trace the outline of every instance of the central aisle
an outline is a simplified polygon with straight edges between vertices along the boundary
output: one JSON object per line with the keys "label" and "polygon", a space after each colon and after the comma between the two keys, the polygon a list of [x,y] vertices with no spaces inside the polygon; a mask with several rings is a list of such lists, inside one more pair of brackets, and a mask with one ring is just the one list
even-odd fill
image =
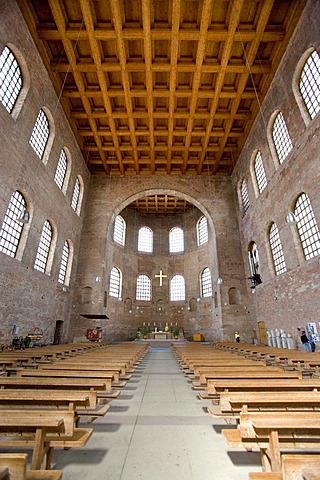
{"label": "central aisle", "polygon": [[200,400],[180,368],[170,348],[157,348],[151,347],[118,398],[110,403],[110,409],[105,417],[95,420],[93,424],[94,434],[84,449],[55,452],[56,468],[63,468],[64,472],[63,479],[120,480],[247,480],[249,471],[261,471],[259,454],[229,449],[220,431],[227,426],[224,421],[214,420],[205,410],[212,402]]}

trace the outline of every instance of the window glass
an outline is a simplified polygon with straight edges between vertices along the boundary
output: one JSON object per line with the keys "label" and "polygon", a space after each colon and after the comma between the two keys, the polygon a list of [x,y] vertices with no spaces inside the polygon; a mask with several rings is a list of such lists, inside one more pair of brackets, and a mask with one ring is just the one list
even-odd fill
{"label": "window glass", "polygon": [[303,68],[300,79],[299,85],[299,89],[304,102],[307,109],[312,120],[316,116],[320,109],[320,57],[317,51],[314,51],[309,57],[306,62]]}
{"label": "window glass", "polygon": [[64,243],[61,260],[60,268],[58,278],[58,282],[64,284],[66,283],[66,279],[68,263],[69,255],[70,252],[69,245],[68,241],[65,241]]}
{"label": "window glass", "polygon": [[176,275],[171,279],[170,284],[170,300],[173,301],[184,301],[185,299],[185,281],[182,275]]}
{"label": "window glass", "polygon": [[110,279],[109,294],[111,296],[116,298],[120,298],[121,288],[121,276],[119,268],[113,267],[111,271]]}
{"label": "window glass", "polygon": [[36,153],[40,159],[42,159],[49,136],[50,131],[49,128],[49,123],[46,115],[43,110],[40,110],[30,138],[29,143]]}
{"label": "window glass", "polygon": [[287,271],[281,242],[279,233],[277,225],[273,223],[270,229],[269,236],[269,240],[273,259],[274,267],[276,275],[279,275]]}
{"label": "window glass", "polygon": [[15,257],[18,246],[22,232],[23,228],[23,223],[18,220],[22,217],[24,212],[26,208],[26,202],[24,198],[20,192],[16,190],[11,197],[4,219],[0,232],[0,251],[12,257]]}
{"label": "window glass", "polygon": [[256,156],[255,158],[254,167],[256,178],[258,186],[259,192],[260,193],[264,190],[267,185],[267,181],[264,167],[262,159],[261,152],[259,151]]}
{"label": "window glass", "polygon": [[55,174],[55,178],[54,179],[57,185],[61,190],[62,188],[65,180],[67,168],[67,157],[65,152],[62,148],[60,155]]}
{"label": "window glass", "polygon": [[178,227],[173,227],[169,233],[169,252],[172,253],[183,252],[184,250],[184,234],[182,229]]}
{"label": "window glass", "polygon": [[279,112],[274,122],[272,130],[272,136],[277,154],[280,163],[281,165],[291,151],[293,147],[291,139],[283,116],[281,112]]}
{"label": "window glass", "polygon": [[79,178],[77,178],[75,184],[72,197],[71,206],[72,207],[74,211],[77,211],[79,201],[80,193],[80,183]]}
{"label": "window glass", "polygon": [[202,216],[199,220],[197,224],[197,232],[198,246],[199,246],[208,242],[208,231],[207,218],[204,216]]}
{"label": "window glass", "polygon": [[147,227],[143,227],[139,229],[138,238],[138,251],[149,253],[153,253],[153,233],[151,229]]}
{"label": "window glass", "polygon": [[125,243],[125,222],[122,216],[118,215],[115,220],[114,229],[114,241],[119,244],[122,245],[126,244]]}
{"label": "window glass", "polygon": [[145,275],[141,275],[137,277],[136,292],[136,300],[147,301],[151,301],[151,281],[149,277]]}
{"label": "window glass", "polygon": [[250,203],[248,193],[247,186],[245,180],[243,180],[241,186],[241,194],[242,204],[244,212],[247,212],[250,207]]}
{"label": "window glass", "polygon": [[8,112],[11,113],[13,109],[23,84],[21,71],[18,63],[15,57],[12,52],[8,47],[4,47],[0,55],[0,100]]}
{"label": "window glass", "polygon": [[204,298],[213,296],[212,295],[212,284],[211,273],[210,269],[207,267],[202,271],[201,278],[201,289],[202,297]]}
{"label": "window glass", "polygon": [[314,257],[320,254],[320,236],[318,226],[316,222],[312,207],[309,199],[307,195],[304,193],[299,196],[296,202],[294,213],[296,217],[297,221],[297,226],[302,246],[306,260]]}
{"label": "window glass", "polygon": [[52,233],[53,235],[52,227],[49,221],[47,219],[44,223],[41,235],[37,253],[35,261],[34,268],[39,271],[45,273],[49,255],[52,239]]}

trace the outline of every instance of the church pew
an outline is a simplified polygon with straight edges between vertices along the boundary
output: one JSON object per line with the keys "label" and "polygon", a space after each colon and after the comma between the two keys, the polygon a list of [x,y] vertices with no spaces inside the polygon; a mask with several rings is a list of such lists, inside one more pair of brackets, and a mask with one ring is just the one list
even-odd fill
{"label": "church pew", "polygon": [[65,389],[69,390],[70,389],[80,390],[87,389],[93,389],[98,391],[102,391],[106,393],[112,393],[111,379],[106,378],[102,379],[90,378],[72,378],[28,377],[0,377],[0,387],[7,388],[30,388],[53,389],[59,389],[57,390]]}
{"label": "church pew", "polygon": [[282,471],[284,480],[320,480],[320,454],[315,455],[313,454],[283,454],[281,457],[282,467]]}
{"label": "church pew", "polygon": [[59,433],[67,437],[72,437],[75,429],[75,421],[74,412],[63,410],[29,410],[25,409],[21,410],[9,410],[0,410],[0,447],[16,446],[28,446],[32,441],[33,445],[33,450],[31,464],[31,469],[40,469],[46,452],[47,434],[49,432]]}
{"label": "church pew", "polygon": [[0,477],[0,479],[5,480],[60,480],[62,477],[62,470],[27,470],[27,454],[19,453],[0,453],[0,468],[3,468],[7,470],[7,475]]}
{"label": "church pew", "polygon": [[[116,384],[119,388],[119,382],[115,382],[114,375],[106,372],[88,371],[78,371],[70,370],[66,371],[64,370],[60,371],[60,370],[47,371],[41,370],[32,371],[26,370],[18,372],[17,378],[22,378],[26,377],[33,378],[63,378],[67,379],[71,378],[88,379],[100,379],[104,381],[109,384],[109,390],[111,390],[112,386]],[[124,386],[126,382],[122,382],[122,386]]]}
{"label": "church pew", "polygon": [[237,379],[241,380],[246,379],[250,380],[263,379],[290,379],[294,378],[297,379],[301,379],[301,372],[270,371],[261,371],[261,369],[258,371],[248,371],[241,369],[237,371],[233,371],[228,370],[224,371],[216,371],[215,373],[205,374],[201,378],[201,382],[192,382],[193,387],[202,389],[206,388],[208,392],[210,391],[209,387],[209,383],[211,380],[226,379],[232,380],[233,379]]}
{"label": "church pew", "polygon": [[320,411],[320,392],[303,392],[299,391],[289,392],[283,392],[279,391],[275,392],[263,391],[265,392],[221,392],[219,406],[208,407],[208,412],[214,417],[224,418],[228,424],[231,419],[240,419],[240,412],[263,411],[274,411],[276,415],[277,413],[285,410],[316,411]]}
{"label": "church pew", "polygon": [[240,419],[237,429],[222,430],[222,433],[227,440],[230,446],[242,446],[248,450],[255,448],[260,448],[262,468],[266,471],[281,472],[281,457],[280,452],[284,449],[289,449],[293,451],[302,450],[320,450],[320,412],[310,411],[301,412],[285,411],[279,412],[275,416],[274,412],[241,412]]}
{"label": "church pew", "polygon": [[[281,368],[272,367],[268,367],[263,365],[253,365],[247,366],[234,365],[224,367],[222,366],[210,368],[211,367],[199,367],[199,380],[197,384],[206,385],[208,380],[212,378],[217,378],[217,374],[220,377],[225,374],[230,378],[230,375],[239,376],[243,378],[250,378],[254,377],[259,378],[277,376],[278,373],[281,373],[280,377],[285,377],[288,372],[284,372]],[[289,372],[291,377],[301,378],[301,374],[297,373],[296,375],[293,373]]]}

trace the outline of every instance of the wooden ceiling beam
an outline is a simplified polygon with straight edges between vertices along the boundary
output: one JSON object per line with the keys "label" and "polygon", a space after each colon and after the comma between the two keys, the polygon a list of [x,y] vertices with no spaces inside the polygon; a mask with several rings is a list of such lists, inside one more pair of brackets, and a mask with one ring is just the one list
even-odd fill
{"label": "wooden ceiling beam", "polygon": [[204,0],[203,3],[201,19],[200,24],[200,36],[198,42],[197,52],[196,57],[196,63],[197,69],[194,74],[192,87],[193,93],[191,100],[189,109],[190,111],[190,116],[188,120],[186,142],[186,153],[184,159],[184,164],[182,169],[182,173],[185,174],[187,169],[188,151],[190,145],[192,132],[194,121],[194,117],[196,109],[197,101],[197,94],[200,87],[201,75],[201,68],[203,63],[206,47],[208,29],[211,21],[211,15],[213,4],[211,0]]}
{"label": "wooden ceiling beam", "polygon": [[128,115],[128,119],[130,132],[131,142],[134,149],[134,153],[136,173],[138,175],[140,171],[137,152],[136,148],[137,146],[135,135],[135,127],[133,117],[132,104],[130,96],[130,84],[128,76],[128,72],[126,70],[126,52],[124,43],[124,39],[122,33],[122,13],[120,9],[120,4],[118,0],[110,0],[111,9],[113,18],[113,22],[116,34],[116,40],[117,50],[121,67],[121,76],[124,93],[126,109]]}

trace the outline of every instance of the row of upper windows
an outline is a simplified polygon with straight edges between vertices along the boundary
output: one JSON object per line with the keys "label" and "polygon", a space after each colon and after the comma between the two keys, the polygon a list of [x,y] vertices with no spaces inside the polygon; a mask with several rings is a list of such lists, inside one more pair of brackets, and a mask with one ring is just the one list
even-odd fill
{"label": "row of upper windows", "polygon": [[[304,192],[296,199],[294,213],[287,218],[287,222],[296,224],[296,230],[299,238],[306,261],[320,254],[320,235],[318,227],[309,198]],[[286,263],[279,231],[276,223],[272,222],[269,227],[267,232],[271,255],[275,274],[279,275],[287,271]],[[252,276],[257,275],[261,276],[259,257],[258,253],[258,249],[255,242],[251,242],[248,250],[249,254],[249,259],[250,271]]]}
{"label": "row of upper windows", "polygon": [[[297,68],[301,70],[300,75],[294,75],[295,80],[293,88],[298,104],[304,118],[306,118],[306,111],[309,119],[313,120],[320,110],[320,57],[317,51],[313,49],[312,53],[307,52],[302,58],[303,63],[302,67],[300,61]],[[283,115],[281,111],[277,111],[271,117],[268,130],[270,133],[271,144],[274,148],[279,164],[282,164],[293,148],[293,144]],[[252,177],[253,181],[257,186],[257,190],[260,194],[267,186],[267,180],[261,152],[259,151],[254,154],[252,161]],[[238,187],[240,206],[245,213],[250,209],[250,201],[248,193],[247,184],[245,179],[241,179]],[[306,61],[304,56],[308,55]]]}
{"label": "row of upper windows", "polygon": [[[0,54],[0,101],[11,115],[19,97],[23,89],[23,76],[18,61],[10,49],[6,46]],[[54,136],[53,119],[49,111],[47,113],[41,109],[34,125],[29,141],[30,145],[38,156],[42,161],[49,156],[49,149],[52,145]],[[68,186],[71,169],[71,160],[65,149],[62,149],[55,173],[54,180],[58,187],[65,194]],[[71,206],[79,216],[81,207],[81,202],[83,195],[83,180],[79,174],[75,180],[71,202]]]}
{"label": "row of upper windows", "polygon": [[[185,278],[181,275],[174,275],[169,282],[169,295],[170,301],[185,301],[186,292],[185,291]],[[152,301],[152,296],[151,279],[146,275],[140,275],[137,277],[136,288],[136,300],[141,301]],[[121,298],[122,288],[122,273],[120,269],[116,267],[113,267],[110,274],[109,295],[116,298]],[[202,298],[211,297],[212,295],[212,285],[211,272],[209,268],[205,266],[200,275],[200,290]]]}
{"label": "row of upper windows", "polygon": [[[25,216],[27,205],[25,198],[19,191],[15,191],[12,195],[4,218],[0,232],[0,251],[13,258],[17,258],[22,259],[23,247],[19,248],[23,243],[25,246],[28,230],[25,224],[30,222],[29,216]],[[34,264],[34,269],[49,275],[52,267],[57,233],[49,220],[46,220],[43,225],[36,256]],[[60,267],[58,277],[58,282],[62,284],[69,285],[73,253],[72,240],[65,240],[61,255]]]}
{"label": "row of upper windows", "polygon": [[[148,227],[140,227],[138,234],[138,251],[146,253],[153,253],[153,231]],[[184,252],[184,231],[179,227],[173,227],[169,233],[169,253],[177,253]],[[126,223],[122,216],[118,215],[115,220],[113,240],[121,245],[125,245],[125,241]],[[208,229],[206,217],[202,216],[198,221],[196,226],[197,234],[197,242],[199,246],[208,242]]]}

